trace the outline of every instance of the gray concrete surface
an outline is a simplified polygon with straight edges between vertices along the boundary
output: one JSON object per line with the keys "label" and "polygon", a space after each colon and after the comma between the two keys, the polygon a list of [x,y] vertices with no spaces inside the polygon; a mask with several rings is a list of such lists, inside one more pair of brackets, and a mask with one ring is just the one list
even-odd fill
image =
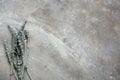
{"label": "gray concrete surface", "polygon": [[0,0],[0,80],[9,80],[9,68],[3,47],[2,42],[3,39],[7,39],[10,44],[10,34],[7,29],[7,25],[16,26],[21,26],[24,19],[27,19],[28,21],[26,28],[30,32],[29,49],[28,69],[31,75],[33,80],[120,80],[120,0]]}

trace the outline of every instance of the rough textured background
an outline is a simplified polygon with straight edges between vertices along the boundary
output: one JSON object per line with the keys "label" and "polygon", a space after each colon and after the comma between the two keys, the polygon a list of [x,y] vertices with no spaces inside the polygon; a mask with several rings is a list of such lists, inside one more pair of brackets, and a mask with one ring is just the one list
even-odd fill
{"label": "rough textured background", "polygon": [[7,28],[8,24],[12,26],[21,26],[24,19],[27,19],[28,21],[26,28],[30,33],[29,47],[30,51],[28,63],[28,69],[31,75],[33,80],[120,80],[120,0],[0,0],[0,80],[9,80],[9,66],[5,57],[5,53],[3,48],[2,41],[4,39],[10,40],[10,34]]}

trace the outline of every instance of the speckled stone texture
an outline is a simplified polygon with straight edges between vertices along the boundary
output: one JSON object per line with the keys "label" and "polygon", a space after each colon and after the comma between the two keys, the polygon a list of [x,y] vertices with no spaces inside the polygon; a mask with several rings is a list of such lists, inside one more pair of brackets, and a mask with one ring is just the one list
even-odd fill
{"label": "speckled stone texture", "polygon": [[[7,28],[7,25],[16,26],[20,27],[23,20],[27,19],[28,21],[26,28],[29,32],[29,49],[28,70],[31,75],[32,80],[120,80],[120,0],[0,0],[0,80],[9,80],[10,78],[9,74],[10,72],[9,66],[6,59],[4,50],[2,42],[3,39],[7,39],[10,44],[10,33]],[[11,78],[14,80],[14,77]]]}

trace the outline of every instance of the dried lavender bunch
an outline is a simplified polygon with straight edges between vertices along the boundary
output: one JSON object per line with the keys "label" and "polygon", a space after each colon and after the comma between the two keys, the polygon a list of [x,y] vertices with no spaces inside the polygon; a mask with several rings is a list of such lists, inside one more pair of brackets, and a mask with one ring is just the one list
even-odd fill
{"label": "dried lavender bunch", "polygon": [[24,30],[25,26],[27,22],[26,20],[20,29],[16,28],[18,27],[14,28],[10,26],[8,26],[9,31],[11,32],[11,37],[12,35],[11,40],[11,48],[8,47],[8,45],[7,41],[4,40],[4,46],[6,54],[6,56],[10,65],[10,66],[12,70],[13,75],[15,76],[16,80],[25,80],[24,76],[25,72],[27,73],[30,80],[31,80],[31,78],[27,70],[27,69],[26,65],[27,66],[26,62],[27,64],[27,60],[28,52],[27,54],[28,50],[27,52],[28,48],[27,50],[28,40],[28,34],[27,30]]}

